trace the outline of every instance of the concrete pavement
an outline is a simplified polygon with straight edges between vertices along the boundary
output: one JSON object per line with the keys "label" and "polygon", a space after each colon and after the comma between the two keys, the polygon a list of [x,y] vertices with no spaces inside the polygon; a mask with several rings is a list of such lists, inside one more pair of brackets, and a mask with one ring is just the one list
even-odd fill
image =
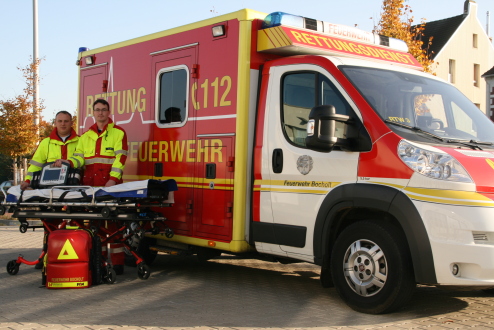
{"label": "concrete pavement", "polygon": [[0,329],[203,329],[422,329],[459,329],[473,327],[480,329],[494,329],[494,297],[478,290],[449,290],[423,286],[418,288],[411,303],[400,311],[385,315],[368,315],[354,312],[342,302],[333,288],[325,289],[319,285],[319,267],[305,263],[286,265],[249,259],[238,259],[232,256],[225,255],[204,265],[198,262],[195,257],[180,257],[159,255],[151,268],[153,272],[148,280],[141,280],[137,277],[135,268],[126,267],[124,275],[117,276],[117,282],[112,285],[105,284],[85,289],[49,290],[41,286],[41,273],[32,266],[21,265],[18,275],[11,276],[6,271],[6,263],[21,254],[30,261],[38,257],[42,243],[42,229],[21,234],[16,226],[0,226]]}

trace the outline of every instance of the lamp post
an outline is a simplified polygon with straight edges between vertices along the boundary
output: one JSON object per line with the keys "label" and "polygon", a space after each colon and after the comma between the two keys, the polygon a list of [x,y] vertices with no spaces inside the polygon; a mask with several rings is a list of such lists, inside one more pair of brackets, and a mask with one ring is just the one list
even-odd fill
{"label": "lamp post", "polygon": [[35,115],[35,124],[39,125],[40,120],[39,117],[40,115],[38,111],[39,99],[39,78],[38,80],[39,74],[39,67],[36,63],[38,59],[38,9],[37,0],[33,0],[33,61],[34,65],[33,80],[33,87],[34,91],[33,98],[33,111]]}

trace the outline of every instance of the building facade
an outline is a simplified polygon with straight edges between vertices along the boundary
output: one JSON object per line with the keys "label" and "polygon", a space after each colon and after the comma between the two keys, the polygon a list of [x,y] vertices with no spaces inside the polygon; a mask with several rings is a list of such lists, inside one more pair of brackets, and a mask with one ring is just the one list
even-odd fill
{"label": "building facade", "polygon": [[472,0],[465,0],[463,14],[445,19],[426,23],[424,33],[424,41],[433,36],[432,44],[430,48],[434,62],[433,69],[437,76],[452,83],[475,104],[492,119],[494,118],[490,111],[490,105],[487,101],[487,91],[486,82],[482,77],[484,73],[494,66],[494,46],[477,16],[478,8],[477,3]]}
{"label": "building facade", "polygon": [[489,71],[485,72],[481,77],[485,79],[486,85],[486,101],[487,113],[490,118],[494,121],[494,67],[492,67]]}

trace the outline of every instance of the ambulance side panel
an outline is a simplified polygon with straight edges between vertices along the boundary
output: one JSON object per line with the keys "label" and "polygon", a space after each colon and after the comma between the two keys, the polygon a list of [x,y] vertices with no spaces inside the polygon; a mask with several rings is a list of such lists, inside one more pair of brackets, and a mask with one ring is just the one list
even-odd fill
{"label": "ambulance side panel", "polygon": [[[226,35],[218,38],[213,38],[211,31],[213,24],[146,41],[132,40],[117,47],[104,48],[93,55],[96,60],[93,66],[82,66],[80,70],[79,133],[85,132],[94,122],[92,114],[92,103],[99,98],[106,98],[110,103],[113,121],[127,131],[129,145],[128,157],[124,174],[124,181],[151,179],[175,179],[179,186],[173,207],[160,209],[168,219],[167,224],[174,230],[177,238],[181,236],[230,242],[232,238],[236,139],[239,61],[239,35],[240,23],[237,18],[220,23],[226,25]],[[165,111],[169,108],[176,108],[172,117]],[[249,95],[249,86],[245,86],[243,93]],[[239,225],[243,227],[246,220],[242,218]],[[248,61],[244,66],[249,73]],[[248,47],[244,52],[251,53]]]}

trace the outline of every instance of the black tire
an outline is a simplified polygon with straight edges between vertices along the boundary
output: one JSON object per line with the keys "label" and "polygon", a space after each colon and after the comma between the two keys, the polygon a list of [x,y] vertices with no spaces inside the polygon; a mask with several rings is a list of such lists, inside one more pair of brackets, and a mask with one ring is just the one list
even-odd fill
{"label": "black tire", "polygon": [[29,225],[28,223],[21,223],[19,227],[19,231],[22,233],[26,233]]}
{"label": "black tire", "polygon": [[8,274],[11,275],[15,275],[17,274],[19,270],[19,265],[21,265],[17,263],[16,260],[12,260],[8,262],[6,268]]}
{"label": "black tire", "polygon": [[398,229],[393,226],[372,221],[360,221],[345,228],[337,238],[331,254],[331,272],[335,286],[341,298],[353,309],[359,312],[371,314],[389,313],[401,307],[409,301],[416,285],[414,278],[412,262],[405,237]]}
{"label": "black tire", "polygon": [[139,278],[143,280],[144,280],[148,279],[151,273],[149,266],[143,262],[138,265],[137,266],[137,273]]}
{"label": "black tire", "polygon": [[116,280],[117,274],[113,268],[114,267],[106,266],[105,273],[103,277],[103,282],[109,284],[114,284]]}
{"label": "black tire", "polygon": [[[146,264],[151,265],[154,261],[158,253],[157,251],[150,250],[150,246],[156,244],[156,239],[153,238],[143,237],[139,242],[138,246],[135,252],[143,259]],[[137,267],[136,259],[130,252],[126,251],[124,262],[125,265],[131,267]]]}

